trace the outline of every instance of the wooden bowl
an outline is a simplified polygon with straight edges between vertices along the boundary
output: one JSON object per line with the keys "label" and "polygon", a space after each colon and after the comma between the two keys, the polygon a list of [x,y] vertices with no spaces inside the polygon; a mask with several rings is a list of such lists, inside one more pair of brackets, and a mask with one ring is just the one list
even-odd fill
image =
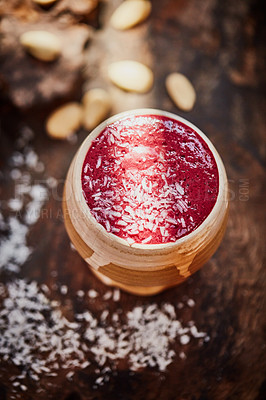
{"label": "wooden bowl", "polygon": [[[182,282],[201,267],[213,254],[221,242],[226,227],[228,212],[228,184],[225,169],[219,155],[210,140],[194,125],[182,118],[174,114],[159,110],[151,109],[139,109],[125,112],[114,116],[105,121],[95,128],[90,135],[86,138],[76,154],[69,169],[65,184],[63,207],[66,228],[70,238],[76,249],[88,264],[93,272],[106,284],[116,286],[135,294],[146,295],[154,294]],[[142,244],[136,243],[129,245],[126,240],[106,231],[104,227],[98,223],[91,213],[82,192],[81,176],[84,159],[92,142],[103,130],[107,125],[127,116],[142,115],[148,114],[165,116],[181,122],[193,129],[207,144],[217,163],[219,178],[219,189],[216,202],[211,212],[199,227],[187,235],[174,242],[161,244]]]}

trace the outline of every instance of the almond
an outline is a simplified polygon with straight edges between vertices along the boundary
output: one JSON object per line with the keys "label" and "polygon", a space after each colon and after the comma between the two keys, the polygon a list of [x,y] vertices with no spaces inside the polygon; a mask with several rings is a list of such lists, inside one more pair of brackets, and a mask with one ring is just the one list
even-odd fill
{"label": "almond", "polygon": [[166,79],[166,88],[170,97],[178,108],[184,111],[189,111],[193,108],[196,98],[196,93],[194,88],[190,81],[183,74],[177,73],[171,73]]}
{"label": "almond", "polygon": [[127,0],[122,3],[113,13],[110,20],[110,24],[116,29],[121,30],[125,30],[131,28],[140,23],[144,21],[149,15],[151,11],[151,2],[143,0]]}
{"label": "almond", "polygon": [[111,99],[109,94],[105,90],[98,88],[92,89],[85,93],[82,99],[83,109],[83,125],[86,129],[91,130],[104,120],[108,115],[111,109]]}
{"label": "almond", "polygon": [[74,102],[70,102],[56,109],[48,118],[46,122],[46,129],[49,136],[56,139],[65,139],[72,135],[77,130],[78,130],[81,125],[82,117],[82,108],[78,103]]}
{"label": "almond", "polygon": [[58,0],[32,0],[33,2],[39,4],[39,5],[43,5],[44,6],[49,5],[55,2],[56,1]]}
{"label": "almond", "polygon": [[28,31],[21,35],[19,40],[23,46],[31,55],[40,60],[45,61],[52,61],[56,59],[60,55],[61,51],[61,43],[58,37],[50,32],[44,31]]}
{"label": "almond", "polygon": [[149,91],[153,84],[153,74],[151,70],[146,66],[136,61],[125,60],[111,64],[108,69],[108,75],[111,81],[116,85],[122,89],[129,91],[141,93],[145,93]]}

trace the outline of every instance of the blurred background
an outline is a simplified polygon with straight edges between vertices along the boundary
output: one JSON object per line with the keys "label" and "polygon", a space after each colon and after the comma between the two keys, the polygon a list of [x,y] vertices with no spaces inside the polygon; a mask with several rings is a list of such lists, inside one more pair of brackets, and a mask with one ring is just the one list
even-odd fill
{"label": "blurred background", "polygon": [[[0,231],[0,305],[0,334],[6,339],[0,343],[0,399],[76,399],[132,399],[225,400],[229,399],[262,400],[266,397],[265,304],[265,170],[265,17],[262,0],[235,1],[201,0],[153,0],[134,16],[131,10],[113,19],[114,13],[121,4],[122,0],[0,0],[0,192],[1,196]],[[117,301],[107,303],[102,300],[108,289],[90,273],[85,263],[71,247],[64,226],[61,205],[64,181],[71,161],[81,143],[95,125],[110,115],[140,107],[151,107],[173,112],[191,121],[210,138],[224,161],[230,185],[230,214],[226,235],[219,249],[206,266],[182,285],[152,298],[138,298],[122,292]],[[72,365],[53,376],[44,373],[35,381],[21,360],[17,360],[12,337],[11,322],[6,320],[6,297],[11,296],[10,285],[19,280],[36,282],[49,290],[48,297],[71,322],[75,316],[88,310],[99,318],[105,308],[114,313],[120,310],[121,318],[136,305],[187,304],[188,299],[193,299],[193,306],[179,307],[178,319],[184,324],[194,321],[198,329],[208,334],[209,340],[200,345],[195,338],[180,349],[180,344],[172,344],[176,356],[165,372],[149,367],[133,372],[125,361],[121,361],[108,372],[108,381],[95,381],[105,375],[93,359],[90,366]],[[136,61],[148,67],[153,79],[150,85],[144,80],[142,93],[122,86],[110,74],[110,65],[122,60]],[[197,97],[187,111],[166,88],[165,79],[172,73],[180,73],[188,79]],[[85,100],[84,94],[98,88],[103,90],[100,95]],[[122,29],[117,21],[129,21],[133,18],[136,24]],[[130,73],[121,70],[126,82],[131,81]],[[93,288],[98,296],[83,296]]]}

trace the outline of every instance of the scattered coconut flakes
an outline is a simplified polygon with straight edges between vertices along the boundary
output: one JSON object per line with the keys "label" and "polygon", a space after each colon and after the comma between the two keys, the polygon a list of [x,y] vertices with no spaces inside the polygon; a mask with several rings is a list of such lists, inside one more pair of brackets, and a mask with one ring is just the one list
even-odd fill
{"label": "scattered coconut flakes", "polygon": [[187,301],[187,305],[190,307],[194,307],[195,305],[195,301],[192,299],[188,299]]}
{"label": "scattered coconut flakes", "polygon": [[8,200],[8,206],[12,211],[16,211],[16,212],[21,210],[23,206],[23,203],[21,199],[17,198],[13,199]]}
{"label": "scattered coconut flakes", "polygon": [[100,319],[102,320],[100,321],[106,321],[107,318],[109,314],[109,311],[108,310],[104,310],[101,315]]}
{"label": "scattered coconut flakes", "polygon": [[93,299],[97,297],[99,296],[97,295],[99,295],[97,291],[93,289],[90,289],[88,292],[88,296]]}
{"label": "scattered coconut flakes", "polygon": [[10,176],[12,180],[18,180],[21,176],[22,175],[20,170],[16,168],[12,169],[10,172]]}
{"label": "scattered coconut flakes", "polygon": [[113,300],[114,302],[118,302],[120,299],[120,291],[119,289],[115,289],[113,293]]}
{"label": "scattered coconut flakes", "polygon": [[30,255],[32,250],[27,246],[26,237],[28,233],[28,227],[20,222],[16,217],[10,217],[7,221],[6,225],[8,232],[8,236],[2,239],[0,243],[0,255],[1,253],[0,262],[0,269],[12,270],[14,272],[18,272],[21,265],[23,265]]}
{"label": "scattered coconut flakes", "polygon": [[27,167],[31,169],[35,169],[38,163],[38,156],[35,151],[34,152],[31,148],[26,154],[25,159],[25,163]]}
{"label": "scattered coconut flakes", "polygon": [[17,151],[15,151],[12,155],[9,160],[9,164],[15,167],[23,166],[24,164],[24,158],[23,154]]}
{"label": "scattered coconut flakes", "polygon": [[34,170],[39,173],[43,172],[45,170],[45,166],[43,162],[39,161],[36,166]]}
{"label": "scattered coconut flakes", "polygon": [[105,377],[101,376],[100,377],[96,379],[95,383],[98,385],[103,385],[104,383],[104,378]]}
{"label": "scattered coconut flakes", "polygon": [[[126,359],[132,371],[147,367],[156,368],[164,372],[176,356],[177,344],[176,340],[178,337],[181,345],[187,345],[191,338],[208,338],[205,332],[199,332],[192,320],[186,328],[177,318],[175,306],[169,303],[164,303],[161,308],[155,303],[135,307],[126,313],[126,319],[121,320],[120,313],[116,312],[111,314],[108,320],[109,311],[104,309],[99,320],[89,310],[74,315],[74,321],[70,322],[62,315],[59,302],[48,298],[35,281],[29,282],[19,279],[6,285],[5,289],[0,292],[3,299],[3,308],[0,312],[0,355],[22,369],[22,376],[27,373],[34,381],[39,380],[44,373],[50,376],[56,376],[59,370],[69,369],[66,375],[70,380],[76,369],[84,369],[96,361],[98,373],[95,384],[100,384],[107,381],[110,370],[108,363],[112,363],[112,371],[116,370],[119,360]],[[187,356],[179,350],[179,356],[182,360]]]}
{"label": "scattered coconut flakes", "polygon": [[[35,223],[39,219],[41,210],[48,197],[48,189],[43,185],[33,183],[35,178],[30,173],[25,170],[29,169],[38,172],[42,172],[44,168],[42,163],[38,160],[38,156],[34,150],[28,143],[34,135],[32,130],[26,126],[22,128],[20,139],[16,145],[21,149],[13,152],[9,159],[9,164],[14,167],[10,172],[4,172],[3,175],[8,174],[14,182],[14,186],[13,190],[15,194],[14,198],[7,200],[7,204],[11,214],[4,219],[1,215],[0,222],[0,229],[4,231],[4,235],[0,238],[0,249],[1,253],[0,268],[15,273],[19,272],[20,268],[25,262],[31,253],[31,249],[27,245],[26,238],[29,231],[29,226]],[[18,214],[13,215],[14,212]]]}
{"label": "scattered coconut flakes", "polygon": [[57,187],[58,183],[57,179],[53,177],[50,177],[46,179],[46,183],[49,188],[53,188]]}
{"label": "scattered coconut flakes", "polygon": [[32,129],[28,126],[23,126],[20,131],[20,136],[18,140],[20,140],[20,147],[23,147],[29,143],[29,141],[33,139],[34,137],[34,133]]}
{"label": "scattered coconut flakes", "polygon": [[106,300],[108,300],[112,298],[113,294],[112,291],[108,291],[103,295],[103,299]]}
{"label": "scattered coconut flakes", "polygon": [[60,290],[61,294],[66,295],[68,292],[68,287],[65,285],[61,285]]}
{"label": "scattered coconut flakes", "polygon": [[70,243],[70,247],[72,251],[76,252],[77,251],[75,247],[71,241]]}
{"label": "scattered coconut flakes", "polygon": [[49,293],[50,291],[49,287],[45,284],[42,284],[41,286],[41,290],[46,293]]}
{"label": "scattered coconut flakes", "polygon": [[202,332],[198,332],[198,331],[197,327],[193,324],[190,328],[190,332],[193,337],[196,338],[206,338],[206,333]]}
{"label": "scattered coconut flakes", "polygon": [[183,345],[185,345],[189,343],[190,342],[190,338],[189,336],[185,334],[185,335],[180,336],[180,343]]}
{"label": "scattered coconut flakes", "polygon": [[52,373],[57,375],[57,370],[61,368],[73,368],[80,367],[85,362],[84,355],[80,348],[80,334],[76,331],[80,326],[76,323],[70,323],[61,313],[57,306],[53,306],[45,294],[41,291],[36,282],[29,282],[19,279],[6,285],[6,296],[3,301],[3,308],[0,313],[0,354],[16,365],[21,367],[29,376],[33,375],[40,379],[43,373]]}
{"label": "scattered coconut flakes", "polygon": [[73,371],[69,371],[66,375],[66,378],[69,380],[73,377],[74,373]]}
{"label": "scattered coconut flakes", "polygon": [[43,206],[48,197],[48,192],[46,188],[38,184],[37,185],[33,185],[29,193],[32,199],[32,201],[31,201],[27,204],[26,211],[24,218],[26,224],[31,225],[36,223],[40,216],[40,213]]}
{"label": "scattered coconut flakes", "polygon": [[[126,357],[132,371],[145,367],[153,367],[164,371],[173,360],[176,354],[172,347],[175,338],[179,337],[181,345],[189,341],[191,337],[203,338],[206,343],[210,338],[203,332],[199,332],[194,324],[185,329],[177,319],[174,305],[167,303],[160,309],[156,304],[135,307],[126,314],[126,322],[121,323],[119,312],[110,315],[111,326],[107,323],[108,310],[103,311],[98,321],[89,311],[75,315],[75,322],[70,322],[61,314],[59,301],[51,301],[45,296],[51,292],[45,284],[38,287],[37,282],[29,282],[22,280],[16,280],[6,285],[0,285],[0,295],[3,299],[3,308],[0,312],[0,355],[21,368],[22,372],[13,379],[25,379],[27,373],[33,381],[38,381],[44,373],[48,376],[56,376],[59,369],[73,369],[67,373],[67,379],[71,379],[76,368],[84,369],[90,365],[89,357],[99,364],[96,373],[103,374],[94,382],[100,386],[109,379],[107,374],[111,372],[108,363],[115,363]],[[21,195],[27,212],[22,218],[28,225],[20,221],[12,216],[5,221],[0,213],[0,228],[9,232],[8,237],[0,241],[0,269],[6,267],[18,273],[20,267],[29,257],[31,250],[27,245],[26,240],[30,225],[38,219],[40,210],[48,195],[47,189],[42,185],[32,185],[30,174],[23,172],[19,169],[25,165],[36,170],[39,162],[33,150],[24,154],[15,151],[9,162],[15,167],[11,176],[15,183],[15,192]],[[106,291],[103,296],[104,300],[120,301],[120,290]],[[20,387],[24,392],[28,387],[16,381],[14,387]],[[46,180],[47,187],[54,187],[58,182]],[[60,289],[62,294],[67,294],[67,287],[63,284]],[[31,200],[26,202],[23,194],[29,195]],[[144,194],[138,188],[137,198]],[[85,295],[83,291],[77,291],[81,298]],[[25,132],[24,144],[28,140]],[[129,216],[133,209],[129,206]],[[54,271],[51,275],[55,276],[58,272]],[[93,297],[96,292],[92,289]],[[29,217],[33,213],[36,217]]]}

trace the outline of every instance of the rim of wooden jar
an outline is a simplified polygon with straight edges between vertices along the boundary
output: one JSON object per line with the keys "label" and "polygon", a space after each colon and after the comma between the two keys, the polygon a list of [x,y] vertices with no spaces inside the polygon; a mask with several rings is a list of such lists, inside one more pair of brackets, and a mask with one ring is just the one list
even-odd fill
{"label": "rim of wooden jar", "polygon": [[[95,226],[100,235],[113,247],[115,242],[120,247],[124,247],[124,249],[137,249],[152,253],[155,250],[170,250],[178,245],[183,247],[187,243],[193,242],[196,237],[211,225],[216,216],[219,220],[221,210],[226,210],[228,205],[228,185],[226,173],[222,160],[216,149],[208,137],[196,126],[182,117],[170,112],[151,108],[141,108],[123,112],[110,117],[97,126],[84,140],[76,154],[73,164],[73,186],[72,195],[74,195],[77,205],[78,203],[86,225],[86,221]],[[178,239],[174,242],[155,244],[145,244],[137,243],[129,244],[126,240],[106,231],[106,230],[92,215],[84,197],[82,187],[82,170],[85,158],[93,140],[100,135],[103,130],[109,125],[122,119],[132,116],[141,116],[144,115],[155,115],[168,117],[184,124],[192,129],[204,140],[215,159],[218,170],[219,180],[219,186],[217,198],[214,206],[210,213],[200,225],[194,230],[188,234]],[[82,232],[79,232],[80,236],[84,239]]]}

